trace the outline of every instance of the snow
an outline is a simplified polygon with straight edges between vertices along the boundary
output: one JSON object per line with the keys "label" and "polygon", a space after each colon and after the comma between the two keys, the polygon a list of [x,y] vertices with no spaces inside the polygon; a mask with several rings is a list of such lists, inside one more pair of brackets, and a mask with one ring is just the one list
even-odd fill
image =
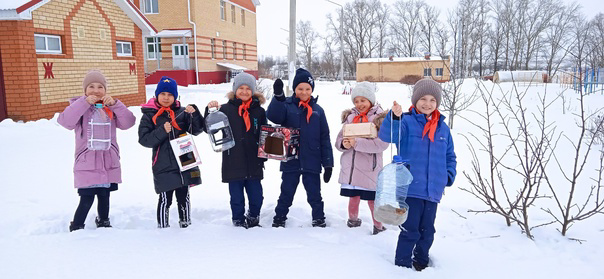
{"label": "snow", "polygon": [[422,56],[423,57],[393,57],[392,61],[388,58],[363,58],[358,60],[357,63],[366,63],[387,62],[415,62],[420,61],[418,62],[433,61],[442,61],[446,59],[436,56],[431,57],[430,59],[426,59]]}
{"label": "snow", "polygon": [[9,0],[5,1],[1,1],[0,6],[0,10],[9,10],[16,9],[25,4],[31,1],[32,0],[15,0],[7,1]]}
{"label": "snow", "polygon": [[[125,131],[118,131],[123,177],[119,190],[112,193],[110,216],[114,229],[95,229],[96,205],[92,208],[86,221],[86,229],[70,233],[67,228],[80,199],[73,187],[73,132],[58,125],[55,119],[18,123],[8,119],[0,122],[0,175],[2,182],[0,189],[0,257],[2,278],[195,278],[502,278],[600,278],[604,272],[604,218],[601,214],[573,226],[566,237],[561,236],[554,225],[534,229],[535,241],[527,239],[514,224],[508,228],[501,217],[490,214],[471,214],[466,210],[484,208],[479,201],[459,189],[470,186],[462,172],[471,172],[471,158],[464,135],[478,130],[466,119],[477,119],[470,110],[481,111],[481,103],[475,103],[472,108],[459,114],[465,118],[456,118],[453,133],[458,161],[458,176],[452,188],[448,188],[439,207],[436,223],[437,232],[431,251],[433,266],[420,273],[394,266],[394,255],[399,229],[388,225],[387,231],[375,236],[371,235],[371,217],[365,202],[361,203],[360,216],[364,224],[352,230],[346,226],[348,198],[340,197],[338,179],[340,153],[334,150],[336,165],[333,177],[322,189],[328,228],[311,228],[310,210],[302,184],[298,189],[286,228],[271,228],[280,185],[280,174],[277,161],[267,161],[264,182],[264,202],[261,214],[261,228],[244,229],[231,226],[228,187],[220,181],[220,154],[212,151],[206,133],[195,138],[202,157],[202,184],[191,189],[192,227],[179,229],[175,201],[170,215],[172,228],[156,229],[156,206],[158,198],[153,189],[151,169],[151,151],[137,143],[137,126]],[[349,95],[341,95],[342,87],[338,82],[318,82],[315,93],[326,112],[333,142],[341,126],[340,112],[353,106]],[[197,104],[202,109],[211,100],[226,101],[224,95],[232,84],[179,87],[181,102]],[[395,99],[405,107],[410,105],[410,86],[393,83],[379,83],[378,100],[386,109]],[[577,128],[569,113],[560,113],[562,102],[558,101],[549,117],[555,120],[560,131],[572,131]],[[592,112],[604,103],[604,95],[591,95],[587,102]],[[545,87],[529,87],[529,106],[535,106],[536,95]],[[595,169],[599,163],[597,159],[587,162],[586,171]],[[474,80],[464,82],[464,91],[473,92]],[[535,217],[540,220],[550,220],[546,214],[537,210]],[[555,85],[548,85],[548,92],[557,93],[563,89]],[[129,107],[139,120],[141,107]],[[147,97],[153,96],[154,86],[147,86]],[[389,148],[384,155],[387,161],[392,155]],[[503,90],[509,90],[509,84],[501,84]],[[577,109],[576,99],[569,108]],[[584,240],[579,243],[567,237]]]}

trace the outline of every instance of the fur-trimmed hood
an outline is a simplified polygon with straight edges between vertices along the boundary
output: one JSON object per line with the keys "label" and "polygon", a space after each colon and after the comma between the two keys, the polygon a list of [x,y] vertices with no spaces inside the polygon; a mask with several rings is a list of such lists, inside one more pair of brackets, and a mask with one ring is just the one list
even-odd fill
{"label": "fur-trimmed hood", "polygon": [[[370,109],[368,113],[368,117],[374,115],[376,116],[372,119],[372,121],[376,126],[379,132],[379,129],[384,120],[388,113],[388,111],[384,111],[378,103],[371,108]],[[355,116],[361,113],[355,108],[351,108],[353,109],[347,109],[342,112],[341,116],[341,120],[343,124],[347,122],[348,119],[351,114],[355,114],[353,115]]]}
{"label": "fur-trimmed hood", "polygon": [[[262,105],[266,102],[266,99],[264,95],[260,92],[255,92],[252,97],[252,98],[255,97],[257,98],[261,106]],[[227,92],[226,97],[230,100],[234,100],[235,98],[235,92],[232,91],[228,93]]]}

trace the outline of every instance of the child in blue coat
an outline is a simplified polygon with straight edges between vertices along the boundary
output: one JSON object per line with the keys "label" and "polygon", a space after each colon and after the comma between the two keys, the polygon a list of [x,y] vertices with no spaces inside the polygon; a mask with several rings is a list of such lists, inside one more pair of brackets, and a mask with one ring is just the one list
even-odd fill
{"label": "child in blue coat", "polygon": [[413,267],[420,272],[429,265],[429,251],[434,239],[435,229],[434,225],[437,208],[446,186],[452,186],[456,175],[456,157],[450,129],[444,121],[445,117],[441,115],[437,108],[441,102],[442,90],[438,83],[430,79],[422,79],[414,85],[412,97],[412,105],[408,112],[404,113],[400,105],[395,101],[392,109],[384,121],[379,131],[379,138],[386,142],[395,143],[403,160],[409,163],[413,179],[408,191],[406,202],[410,206],[407,220],[402,224],[396,249],[395,264],[401,266],[409,268]]}
{"label": "child in blue coat", "polygon": [[307,70],[300,68],[296,72],[293,82],[294,95],[286,98],[283,93],[283,82],[278,78],[274,84],[274,96],[267,110],[267,118],[276,124],[286,127],[300,129],[300,145],[298,158],[281,163],[282,178],[281,191],[275,211],[276,215],[273,220],[272,227],[284,227],[288,212],[301,177],[307,196],[307,200],[312,209],[312,226],[317,227],[326,227],[323,201],[320,190],[321,184],[320,179],[321,167],[325,168],[323,179],[326,184],[330,179],[334,162],[329,133],[329,129],[324,111],[317,103],[317,98],[311,96],[315,85],[312,76]]}

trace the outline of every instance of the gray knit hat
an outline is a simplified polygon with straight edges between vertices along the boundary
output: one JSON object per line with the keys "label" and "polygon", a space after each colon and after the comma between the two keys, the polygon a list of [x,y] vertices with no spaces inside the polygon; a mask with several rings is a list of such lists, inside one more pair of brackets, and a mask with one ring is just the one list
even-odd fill
{"label": "gray knit hat", "polygon": [[412,105],[416,105],[416,104],[423,96],[428,95],[432,95],[436,99],[437,105],[437,109],[441,103],[442,97],[442,90],[441,85],[429,78],[419,80],[415,85],[414,84],[412,98],[411,96]]}
{"label": "gray knit hat", "polygon": [[252,75],[248,73],[242,72],[238,74],[237,74],[233,80],[233,89],[232,87],[233,92],[236,92],[239,87],[243,85],[245,85],[249,86],[252,91],[252,94],[256,92],[256,78]]}
{"label": "gray knit hat", "polygon": [[357,84],[352,91],[351,96],[353,103],[355,98],[361,96],[359,97],[364,97],[370,101],[372,105],[375,105],[376,99],[375,93],[376,89],[374,85],[372,83],[365,81],[358,83]]}
{"label": "gray knit hat", "polygon": [[94,82],[96,82],[102,84],[105,89],[107,89],[107,82],[105,77],[100,71],[96,70],[91,70],[85,75],[82,85],[85,93],[88,86],[88,85]]}

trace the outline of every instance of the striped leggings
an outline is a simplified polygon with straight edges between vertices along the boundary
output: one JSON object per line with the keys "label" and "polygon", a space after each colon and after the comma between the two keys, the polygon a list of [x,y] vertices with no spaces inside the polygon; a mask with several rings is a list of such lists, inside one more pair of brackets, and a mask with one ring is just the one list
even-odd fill
{"label": "striped leggings", "polygon": [[191,224],[190,213],[190,208],[189,187],[185,185],[184,187],[178,188],[174,190],[163,192],[159,194],[159,198],[157,210],[157,219],[159,228],[164,228],[169,227],[169,209],[172,203],[173,195],[174,191],[176,196],[178,208],[179,218],[181,224]]}

